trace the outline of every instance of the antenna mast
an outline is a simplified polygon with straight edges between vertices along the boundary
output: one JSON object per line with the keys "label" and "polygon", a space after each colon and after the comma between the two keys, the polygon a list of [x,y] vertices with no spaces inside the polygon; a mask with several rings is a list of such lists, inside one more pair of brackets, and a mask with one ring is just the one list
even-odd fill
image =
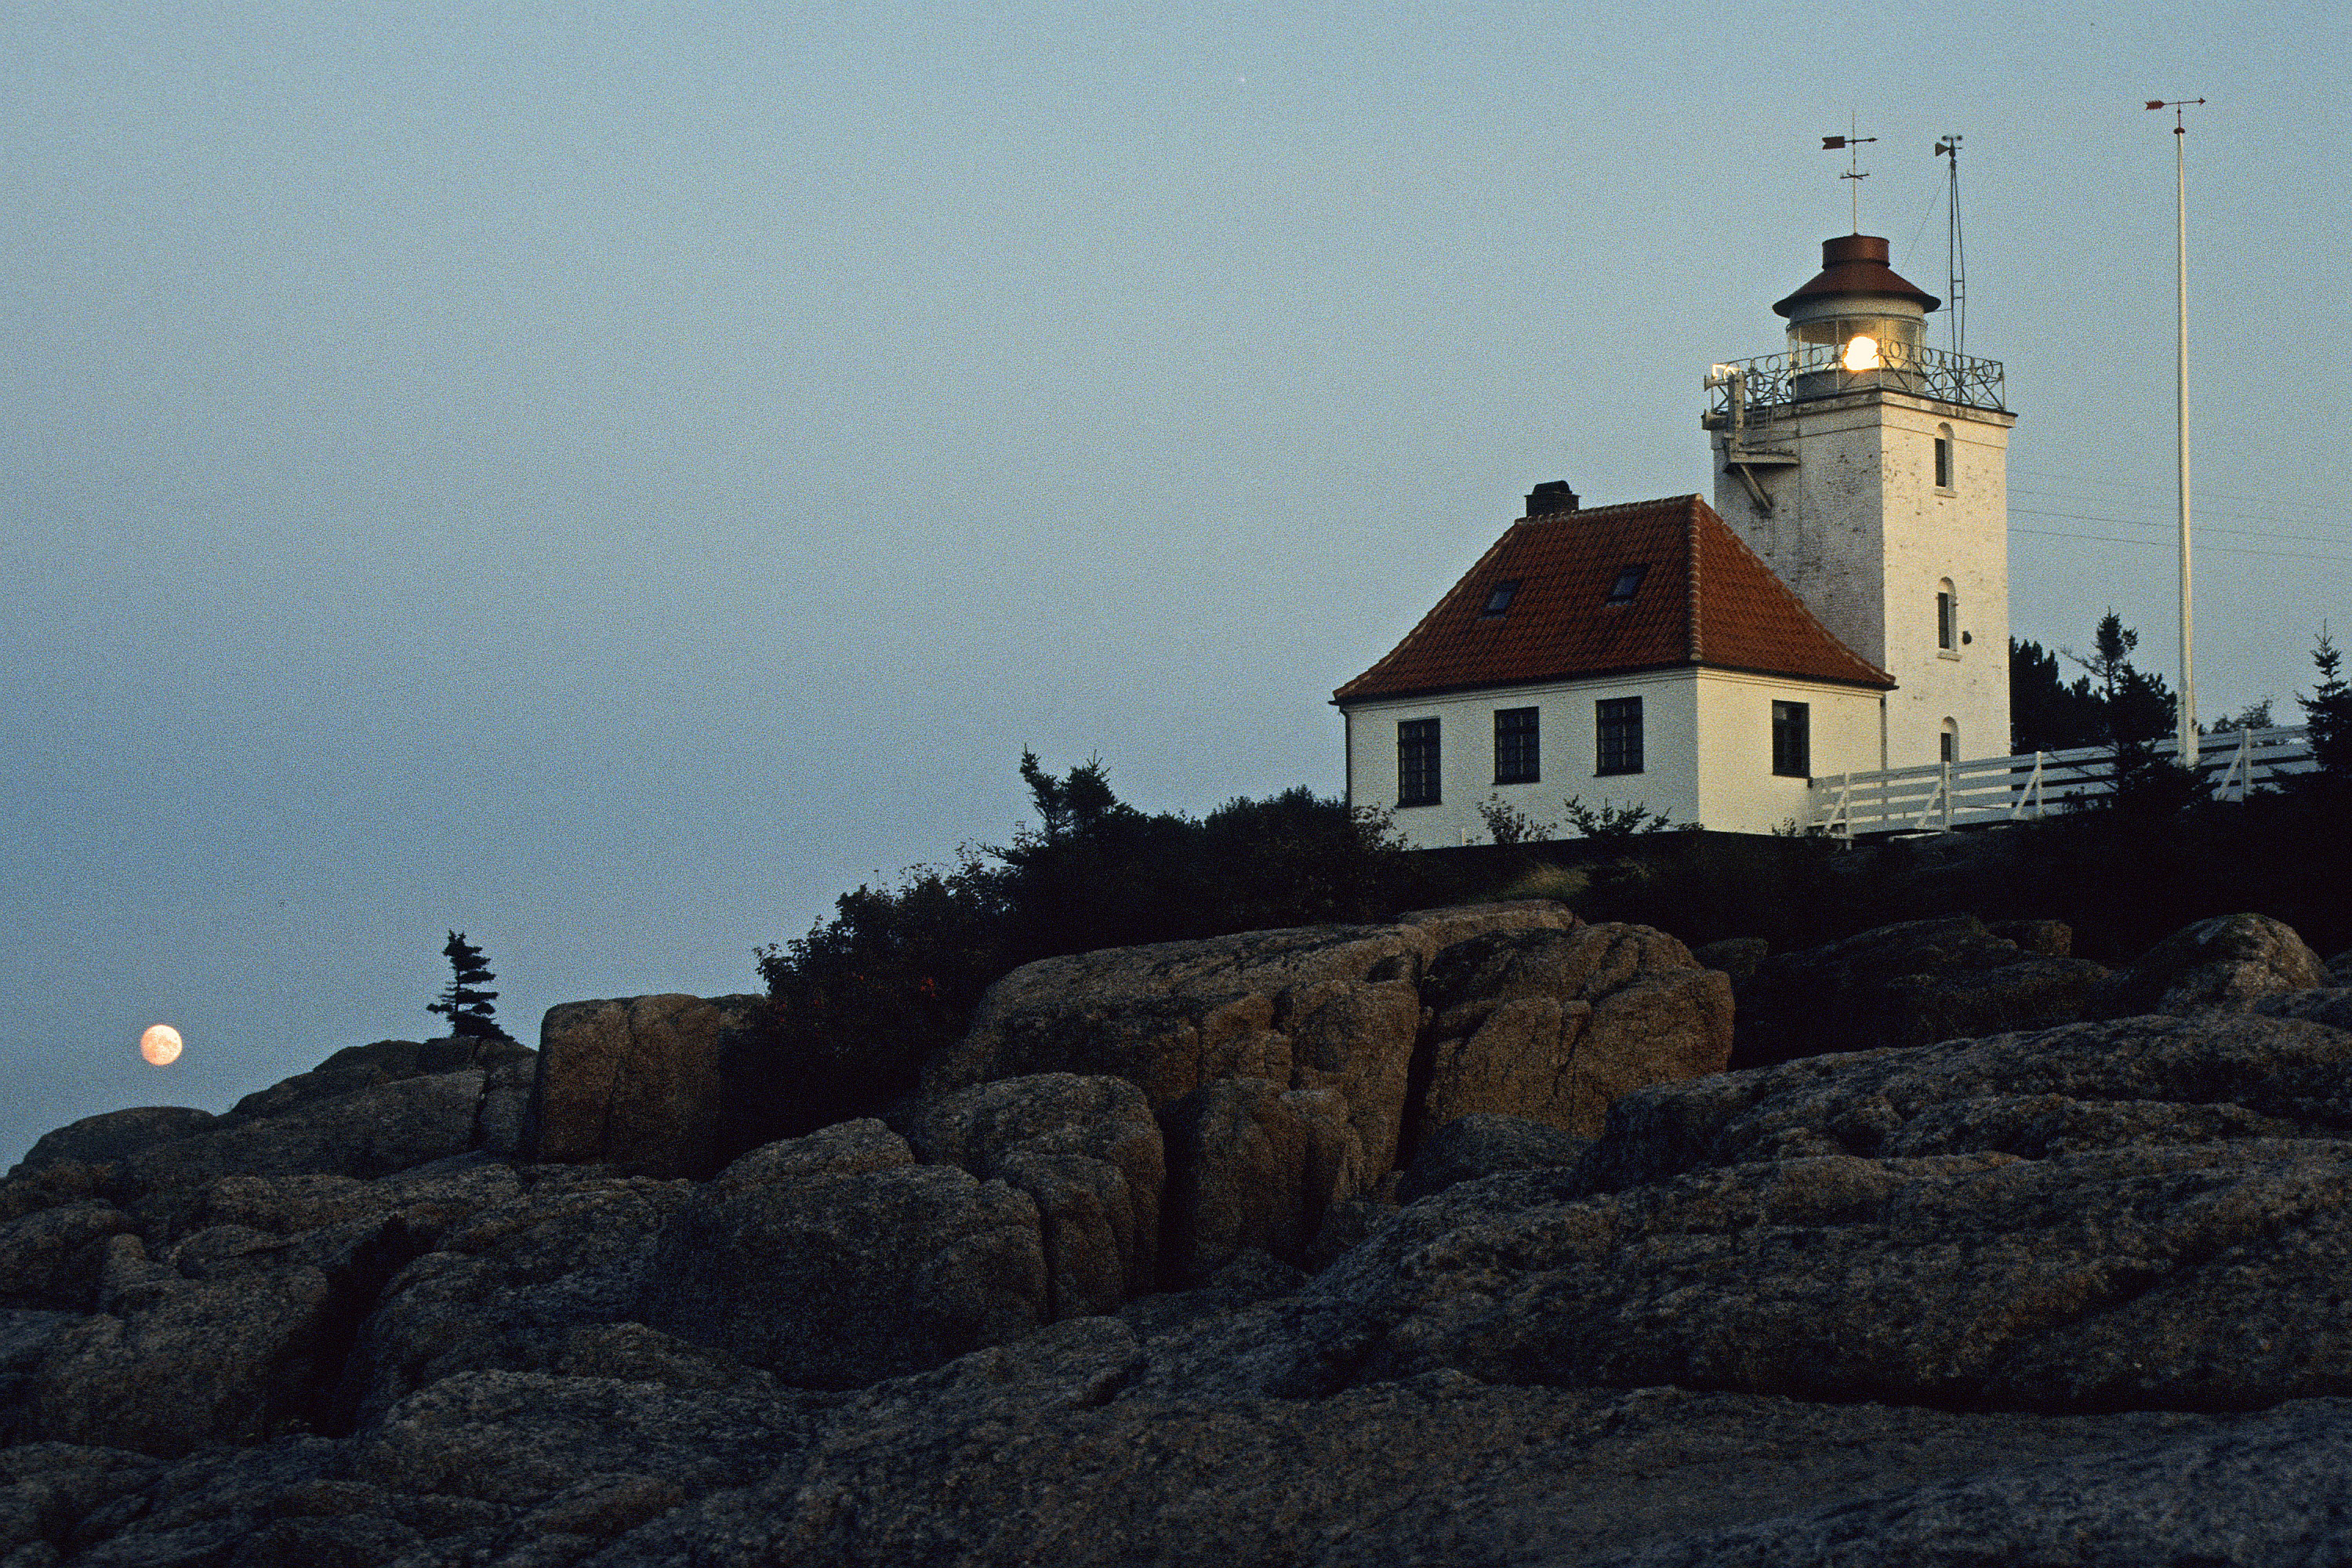
{"label": "antenna mast", "polygon": [[1958,133],[1949,133],[1935,146],[1934,154],[1948,158],[1948,307],[1953,353],[1956,357],[1964,354],[1965,331],[1965,253],[1958,162],[1963,138]]}

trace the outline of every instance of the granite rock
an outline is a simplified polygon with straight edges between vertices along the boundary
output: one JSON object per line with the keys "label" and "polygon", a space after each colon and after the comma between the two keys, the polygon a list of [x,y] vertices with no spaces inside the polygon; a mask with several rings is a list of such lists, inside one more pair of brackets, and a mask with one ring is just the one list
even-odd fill
{"label": "granite rock", "polygon": [[716,1348],[793,1384],[842,1389],[940,1363],[971,1349],[1016,1336],[1042,1323],[1047,1313],[1045,1267],[1037,1204],[1003,1180],[981,1181],[956,1166],[914,1164],[908,1146],[879,1122],[865,1121],[767,1146],[744,1156],[664,1223],[646,1278],[641,1321],[685,1340]]}
{"label": "granite rock", "polygon": [[631,1174],[705,1179],[719,1165],[726,1113],[722,1065],[739,1039],[761,1026],[769,1013],[766,997],[733,994],[711,999],[671,994],[562,1005],[546,1014],[529,1110],[520,1135],[522,1158],[541,1162],[602,1163]]}

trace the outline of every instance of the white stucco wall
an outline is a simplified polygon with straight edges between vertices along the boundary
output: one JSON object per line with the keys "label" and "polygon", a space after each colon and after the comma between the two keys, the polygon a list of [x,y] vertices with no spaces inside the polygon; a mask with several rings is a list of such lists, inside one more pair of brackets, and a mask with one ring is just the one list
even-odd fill
{"label": "white stucco wall", "polygon": [[[1769,444],[1796,450],[1796,467],[1758,470],[1775,507],[1759,514],[1739,474],[1725,468],[1721,433],[1715,438],[1716,510],[1842,642],[1898,679],[1888,705],[1889,766],[1937,761],[1945,719],[1958,724],[1962,757],[2002,755],[2009,752],[2006,447],[2014,416],[1961,407],[1882,388],[1866,388],[1797,405],[1775,424]],[[1964,643],[1950,656],[1937,646],[1936,593],[1946,578],[1956,585]],[[1948,426],[1954,444],[1954,484],[1939,489],[1934,482],[1934,441]]]}
{"label": "white stucco wall", "polygon": [[[1676,669],[1617,679],[1487,690],[1415,701],[1378,701],[1351,706],[1347,716],[1349,801],[1390,811],[1399,832],[1413,848],[1489,842],[1479,805],[1497,797],[1539,822],[1561,823],[1563,800],[1574,795],[1587,806],[1637,804],[1670,813],[1673,824],[1761,834],[1806,815],[1806,781],[1771,773],[1771,702],[1805,701],[1810,709],[1812,766],[1816,775],[1878,767],[1878,694],[1860,689],[1702,669]],[[1397,730],[1402,722],[1431,718],[1440,723],[1440,801],[1433,805],[1399,806]],[[1598,773],[1597,703],[1631,695],[1643,698],[1643,767],[1640,773]],[[1526,706],[1538,709],[1542,776],[1537,784],[1495,784],[1494,714]]]}
{"label": "white stucco wall", "polygon": [[1864,689],[1717,670],[1700,671],[1697,692],[1699,817],[1702,826],[1721,831],[1767,833],[1809,818],[1808,778],[1775,775],[1771,770],[1772,705],[1777,701],[1801,702],[1809,709],[1811,777],[1874,770],[1879,766],[1879,693]]}
{"label": "white stucco wall", "polygon": [[[1558,822],[1565,797],[1575,795],[1587,805],[1635,802],[1671,811],[1676,823],[1694,820],[1698,803],[1695,761],[1696,671],[1680,670],[1599,681],[1503,689],[1415,701],[1378,701],[1350,706],[1348,721],[1349,802],[1390,811],[1399,832],[1413,848],[1486,843],[1490,837],[1477,806],[1497,796],[1537,820]],[[1441,800],[1434,805],[1398,806],[1398,726],[1425,717],[1441,722]],[[1599,700],[1640,695],[1643,703],[1643,771],[1637,774],[1598,775],[1596,708]],[[1541,769],[1538,783],[1499,785],[1494,782],[1494,714],[1498,709],[1538,708]]]}

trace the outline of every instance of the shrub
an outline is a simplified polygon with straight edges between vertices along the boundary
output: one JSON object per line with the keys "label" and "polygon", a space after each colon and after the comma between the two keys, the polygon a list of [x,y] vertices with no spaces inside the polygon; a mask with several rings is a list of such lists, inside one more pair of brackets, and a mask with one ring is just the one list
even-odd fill
{"label": "shrub", "polygon": [[962,851],[954,868],[914,868],[893,888],[863,887],[837,898],[834,915],[800,938],[758,950],[758,966],[773,1005],[769,1026],[728,1069],[739,1090],[729,1141],[737,1150],[881,1110],[916,1089],[924,1059],[960,1037],[988,985],[1020,964],[1060,953],[1286,926],[1376,920],[1402,907],[1422,876],[1384,818],[1297,787],[1259,801],[1236,796],[1198,821],[1177,814],[1147,814],[1118,801],[1098,759],[1055,777],[1025,752],[1020,768],[1039,819],[1007,846]]}

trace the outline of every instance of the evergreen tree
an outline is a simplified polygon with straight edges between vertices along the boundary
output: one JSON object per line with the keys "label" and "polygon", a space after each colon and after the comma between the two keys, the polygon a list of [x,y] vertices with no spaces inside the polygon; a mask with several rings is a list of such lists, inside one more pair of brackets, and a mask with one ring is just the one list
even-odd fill
{"label": "evergreen tree", "polygon": [[2320,677],[2310,697],[2297,696],[2298,704],[2304,710],[2310,743],[2324,775],[2336,780],[2352,780],[2352,689],[2341,677],[2342,654],[2332,643],[2325,625],[2313,650],[2313,662]]}
{"label": "evergreen tree", "polygon": [[2067,651],[2066,656],[2087,672],[2088,690],[2098,705],[2102,732],[2097,741],[2111,750],[2115,795],[2111,803],[2161,816],[2186,805],[2194,794],[2191,776],[2176,763],[2158,759],[2153,743],[2175,728],[2175,698],[2160,677],[2141,672],[2131,663],[2138,637],[2111,607],[2095,628],[2094,654],[2088,658]]}
{"label": "evergreen tree", "polygon": [[2088,676],[2078,676],[2071,685],[2063,679],[2058,654],[2033,642],[2010,639],[2012,730],[2011,751],[2016,753],[2064,751],[2095,745],[2106,739],[2103,710]]}
{"label": "evergreen tree", "polygon": [[428,1011],[447,1017],[453,1037],[500,1039],[509,1038],[494,1020],[494,1001],[499,993],[482,988],[496,977],[484,961],[481,949],[468,942],[464,934],[451,931],[443,952],[452,963],[454,978],[436,1002],[428,1005]]}

